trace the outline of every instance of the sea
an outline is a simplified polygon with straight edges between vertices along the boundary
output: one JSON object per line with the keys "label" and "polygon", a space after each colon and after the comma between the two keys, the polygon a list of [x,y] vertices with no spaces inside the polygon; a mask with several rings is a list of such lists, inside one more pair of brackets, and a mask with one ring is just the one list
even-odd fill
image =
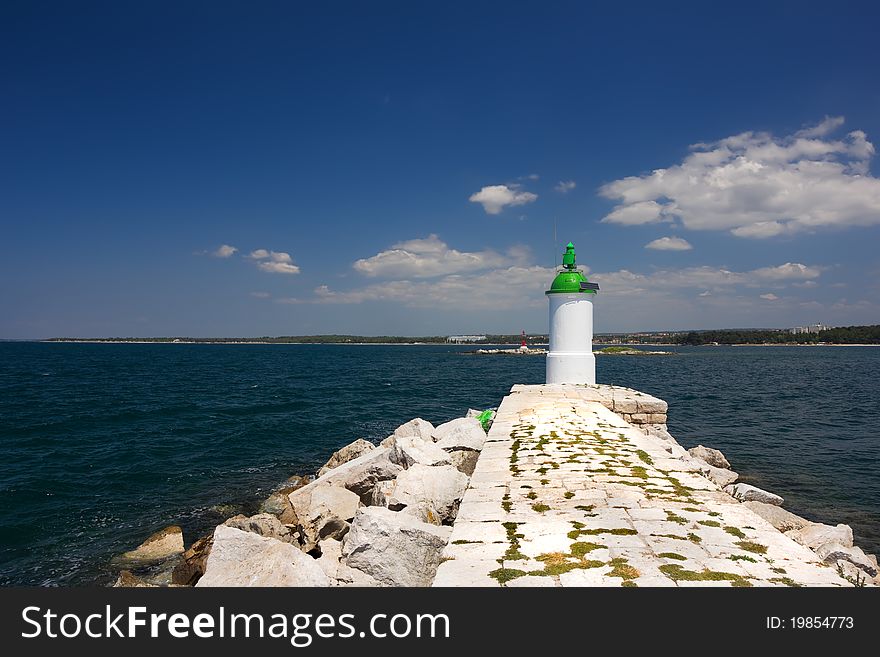
{"label": "sea", "polygon": [[[514,384],[544,382],[544,357],[474,355],[472,346],[435,345],[138,344],[6,342],[0,350],[0,585],[79,586],[106,585],[115,579],[111,559],[167,525],[181,524],[188,545],[231,514],[255,512],[259,502],[291,475],[313,473],[335,450],[359,437],[378,442],[410,418],[421,417],[438,424],[477,409],[496,407]],[[880,347],[796,347],[705,346],[699,347],[651,347],[675,352],[674,356],[597,356],[598,381],[632,387],[669,401],[669,430],[685,448],[702,444],[723,450],[742,480],[784,496],[787,509],[817,522],[851,524],[857,543],[870,553],[880,552],[880,406],[878,394]]]}

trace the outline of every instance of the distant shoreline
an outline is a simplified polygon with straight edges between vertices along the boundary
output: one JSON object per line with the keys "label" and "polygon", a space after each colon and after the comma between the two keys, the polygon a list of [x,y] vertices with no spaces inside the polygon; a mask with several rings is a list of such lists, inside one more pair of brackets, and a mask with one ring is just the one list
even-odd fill
{"label": "distant shoreline", "polygon": [[[519,346],[518,342],[457,343],[445,342],[371,342],[349,341],[303,341],[227,340],[158,340],[88,339],[39,339],[35,340],[0,340],[0,342],[22,343],[73,344],[110,344],[181,345],[343,345],[358,346],[454,346],[458,347],[505,346]],[[684,345],[675,343],[593,342],[594,346],[680,347],[684,346],[717,347],[880,347],[880,344],[856,343],[735,343],[692,345]],[[547,342],[529,344],[530,347],[547,347]]]}

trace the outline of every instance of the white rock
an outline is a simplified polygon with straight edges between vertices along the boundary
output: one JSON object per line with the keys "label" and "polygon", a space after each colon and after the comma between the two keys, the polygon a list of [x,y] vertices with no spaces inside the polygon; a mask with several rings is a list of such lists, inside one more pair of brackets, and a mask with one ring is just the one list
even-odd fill
{"label": "white rock", "polygon": [[416,463],[399,475],[388,507],[394,509],[399,506],[416,506],[423,502],[438,514],[441,522],[448,522],[455,518],[461,500],[467,487],[469,478],[451,465],[431,467]]}
{"label": "white rock", "polygon": [[853,531],[848,525],[842,524],[835,526],[826,525],[821,523],[809,523],[801,528],[785,532],[787,536],[799,543],[814,550],[827,543],[836,543],[848,548],[853,546]]}
{"label": "white rock", "polygon": [[364,572],[383,583],[392,586],[429,586],[440,562],[442,549],[447,542],[452,529],[448,527],[437,527],[381,507],[364,507],[359,510],[343,543],[343,563]]}
{"label": "white rock", "polygon": [[469,450],[458,450],[449,452],[450,463],[461,472],[469,477],[473,474],[480,456],[480,452]]}
{"label": "white rock", "polygon": [[405,468],[411,467],[415,463],[429,466],[442,465],[450,465],[451,461],[448,454],[442,449],[438,447],[431,442],[427,442],[416,436],[397,436],[392,439],[390,457],[391,461]]}
{"label": "white rock", "polygon": [[691,455],[704,461],[710,465],[719,468],[730,469],[730,464],[721,451],[700,445],[688,450]]}
{"label": "white rock", "polygon": [[378,482],[392,480],[403,468],[390,460],[391,449],[381,447],[370,451],[329,471],[310,485],[311,486],[321,483],[328,483],[342,486],[360,496],[364,504],[370,504],[373,497],[373,490]]}
{"label": "white rock", "polygon": [[248,531],[266,537],[270,537],[285,542],[292,542],[292,538],[290,529],[280,522],[276,516],[266,513],[262,513],[253,516],[247,517],[243,515],[237,515],[227,520],[222,524],[244,531]]}
{"label": "white rock", "polygon": [[207,561],[206,572],[197,583],[196,587],[329,586],[330,582],[315,560],[293,545],[220,524],[215,530],[212,550]]}
{"label": "white rock", "polygon": [[486,433],[478,421],[472,418],[458,418],[437,427],[433,433],[433,438],[438,447],[447,451],[466,449],[477,451],[482,450],[486,437]]}
{"label": "white rock", "polygon": [[331,581],[331,586],[352,587],[379,587],[383,585],[367,574],[341,563],[342,549],[342,543],[334,539],[326,539],[320,542],[321,557],[315,561]]}
{"label": "white rock", "polygon": [[427,441],[431,441],[434,427],[431,423],[421,418],[415,418],[398,427],[392,434],[393,437],[415,436]]}
{"label": "white rock", "polygon": [[738,478],[738,474],[731,470],[714,466],[697,457],[693,457],[692,461],[698,464],[700,473],[722,488],[734,483]]}
{"label": "white rock", "polygon": [[781,505],[784,501],[782,497],[748,484],[742,483],[725,486],[723,490],[736,499],[742,502],[749,501],[756,501],[763,502],[768,504]]}
{"label": "white rock", "polygon": [[747,501],[742,504],[771,524],[778,530],[784,532],[805,527],[809,521],[778,506],[756,501]]}
{"label": "white rock", "polygon": [[182,530],[179,526],[169,526],[153,534],[134,550],[124,553],[121,557],[122,562],[152,562],[165,560],[184,552],[184,544]]}
{"label": "white rock", "polygon": [[873,579],[878,573],[877,567],[870,561],[862,550],[858,547],[850,547],[842,545],[838,543],[825,543],[815,550],[816,554],[827,563],[835,563],[840,560],[847,561],[851,563]]}
{"label": "white rock", "polygon": [[363,439],[358,439],[353,442],[341,448],[333,454],[327,462],[318,472],[319,477],[325,474],[331,470],[364,454],[375,449],[375,445],[370,442]]}
{"label": "white rock", "polygon": [[309,551],[320,541],[326,538],[342,538],[349,529],[349,521],[353,519],[360,504],[360,496],[342,487],[326,483],[316,482],[290,494],[289,499],[298,519],[303,539],[303,549]]}

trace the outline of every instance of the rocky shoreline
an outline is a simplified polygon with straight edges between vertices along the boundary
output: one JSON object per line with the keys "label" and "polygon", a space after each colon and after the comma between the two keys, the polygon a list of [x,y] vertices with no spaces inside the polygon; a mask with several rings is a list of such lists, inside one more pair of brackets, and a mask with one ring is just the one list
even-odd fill
{"label": "rocky shoreline", "polygon": [[173,525],[153,534],[137,548],[112,560],[120,572],[114,587],[197,586],[430,586],[457,511],[487,436],[479,416],[491,423],[491,414],[473,410],[467,416],[436,426],[418,417],[402,425],[377,446],[361,438],[335,452],[314,477],[295,476],[263,502],[257,514],[232,516],[186,549],[181,528]]}
{"label": "rocky shoreline", "polygon": [[[344,587],[431,586],[438,567],[446,559],[455,518],[487,436],[478,411],[469,411],[467,416],[436,426],[419,417],[402,425],[378,445],[359,439],[339,449],[313,477],[294,476],[262,503],[258,514],[233,516],[186,548],[181,528],[172,525],[149,537],[143,544],[113,560],[120,573],[114,586],[340,586]],[[742,482],[721,451],[699,445],[686,451],[667,430],[667,403],[634,390],[612,386],[594,386],[595,400],[661,444],[672,459],[680,459],[782,533],[805,546],[856,587],[880,585],[877,559],[854,545],[850,526],[817,523],[784,510],[782,497]]]}

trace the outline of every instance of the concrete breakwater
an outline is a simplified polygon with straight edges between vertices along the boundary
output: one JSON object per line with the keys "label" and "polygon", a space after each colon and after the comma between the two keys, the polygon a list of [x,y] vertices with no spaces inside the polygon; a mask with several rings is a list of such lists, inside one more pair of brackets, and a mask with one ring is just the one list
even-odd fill
{"label": "concrete breakwater", "polygon": [[378,446],[360,439],[336,452],[313,480],[295,478],[265,501],[258,515],[232,517],[185,550],[180,528],[167,528],[121,559],[133,567],[119,576],[118,586],[596,586],[720,585],[725,586],[834,586],[871,585],[877,582],[877,560],[854,546],[850,528],[814,523],[783,510],[780,497],[740,482],[721,452],[700,446],[687,452],[666,430],[667,406],[663,401],[631,389],[602,385],[515,386],[502,403],[487,436],[474,416],[435,426],[419,418],[404,424]]}

